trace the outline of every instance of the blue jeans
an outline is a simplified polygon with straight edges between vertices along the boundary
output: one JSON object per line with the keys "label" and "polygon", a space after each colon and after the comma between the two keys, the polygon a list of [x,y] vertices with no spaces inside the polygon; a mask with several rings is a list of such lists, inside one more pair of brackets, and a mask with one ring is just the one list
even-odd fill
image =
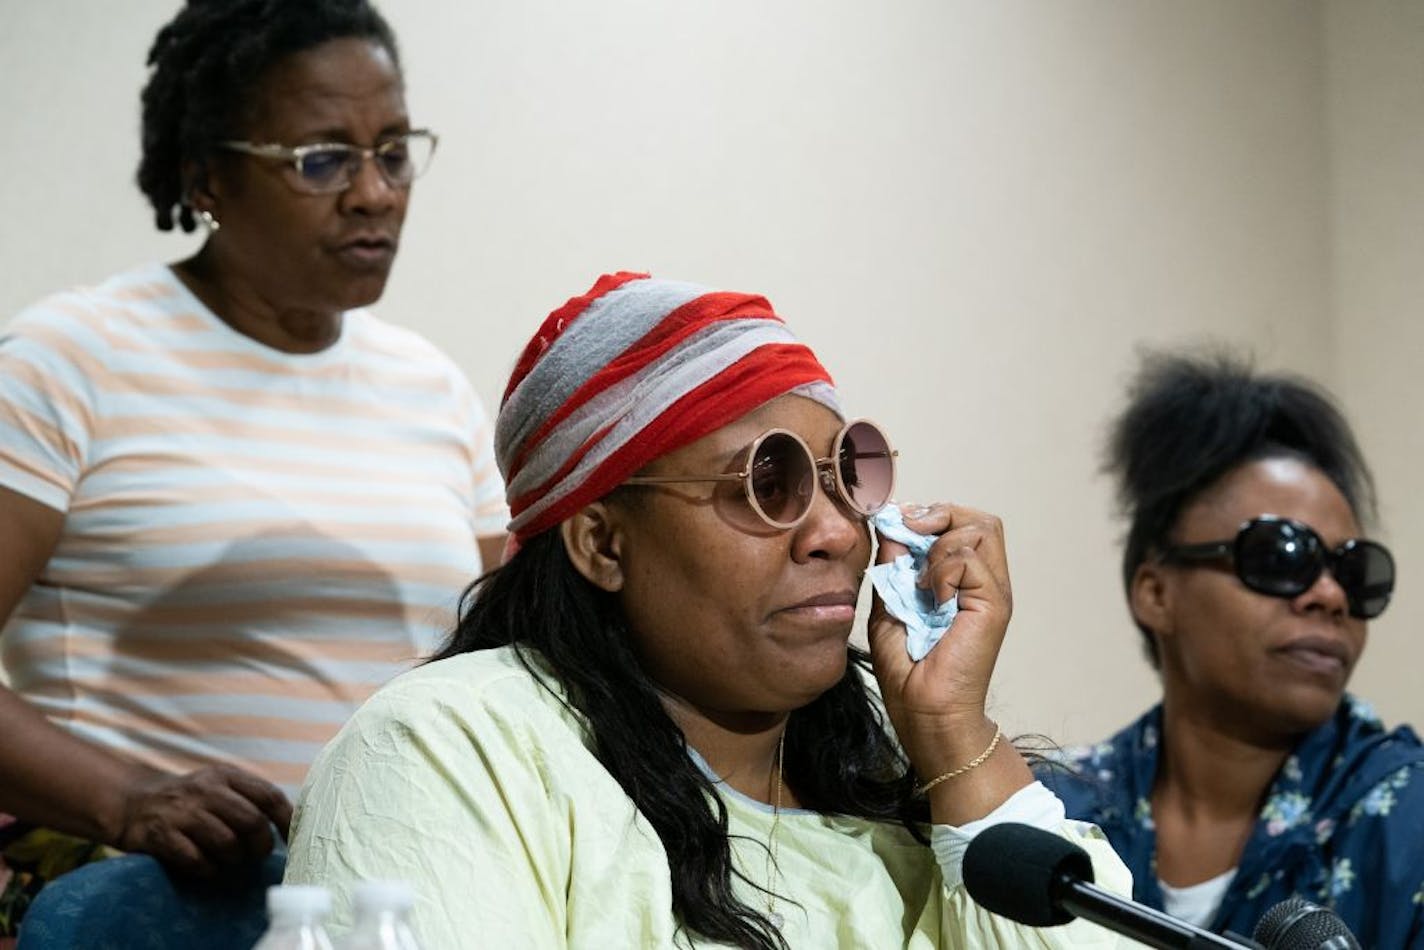
{"label": "blue jeans", "polygon": [[286,860],[284,851],[268,855],[262,862],[210,881],[190,881],[173,878],[153,857],[134,853],[86,865],[50,881],[37,895],[21,922],[18,950],[56,950],[79,947],[97,950],[160,950],[183,948],[206,950],[250,950],[266,929],[265,894],[267,887],[281,882]]}

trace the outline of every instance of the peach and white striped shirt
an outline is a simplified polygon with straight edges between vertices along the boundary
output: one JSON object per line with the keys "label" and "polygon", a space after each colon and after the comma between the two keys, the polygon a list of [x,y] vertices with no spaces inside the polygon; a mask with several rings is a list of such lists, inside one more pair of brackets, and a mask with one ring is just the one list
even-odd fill
{"label": "peach and white striped shirt", "polygon": [[236,762],[295,792],[319,749],[375,688],[431,650],[453,623],[460,593],[481,569],[476,537],[503,533],[508,516],[483,407],[457,366],[422,338],[358,310],[345,314],[339,342],[315,355],[275,351],[231,330],[162,265],[115,276],[97,288],[58,294],[23,312],[0,336],[0,484],[67,514],[62,536],[51,559],[0,632],[0,666],[17,692],[56,722],[87,739],[161,767],[183,771],[211,761]]}

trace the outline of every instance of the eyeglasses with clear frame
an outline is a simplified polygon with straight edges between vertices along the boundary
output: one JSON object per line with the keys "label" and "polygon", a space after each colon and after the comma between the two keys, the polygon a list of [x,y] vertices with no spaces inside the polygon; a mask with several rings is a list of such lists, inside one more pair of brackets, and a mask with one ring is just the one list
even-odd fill
{"label": "eyeglasses with clear frame", "polygon": [[747,462],[742,471],[709,475],[661,476],[637,476],[626,479],[624,484],[645,485],[740,481],[749,505],[766,524],[777,530],[789,530],[800,524],[809,513],[817,481],[829,496],[837,499],[860,516],[869,518],[889,503],[893,493],[898,452],[891,447],[887,437],[876,424],[863,418],[848,422],[836,435],[830,457],[818,458],[796,433],[774,427],[761,435],[745,450]]}
{"label": "eyeglasses with clear frame", "polygon": [[367,158],[373,160],[383,180],[394,189],[405,188],[428,168],[438,143],[438,136],[427,129],[417,129],[391,137],[371,147],[332,142],[291,147],[273,143],[257,143],[235,140],[221,142],[219,147],[241,154],[288,163],[296,174],[284,176],[294,190],[307,194],[329,194],[343,191],[349,187]]}

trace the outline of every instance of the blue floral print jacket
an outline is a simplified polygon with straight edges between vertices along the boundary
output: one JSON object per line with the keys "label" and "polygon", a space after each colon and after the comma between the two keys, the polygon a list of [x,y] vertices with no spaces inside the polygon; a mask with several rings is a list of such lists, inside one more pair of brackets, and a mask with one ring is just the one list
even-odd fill
{"label": "blue floral print jacket", "polygon": [[[1424,748],[1413,731],[1404,725],[1388,733],[1367,704],[1347,695],[1334,717],[1303,738],[1276,775],[1230,886],[1211,926],[1214,931],[1250,935],[1267,909],[1294,894],[1335,910],[1367,949],[1424,948]],[[1160,910],[1164,902],[1156,872],[1156,838],[1150,803],[1158,763],[1162,716],[1160,705],[1109,740],[1092,747],[1066,750],[1065,758],[1076,774],[1044,767],[1038,776],[1064,800],[1069,817],[1090,821],[1100,826],[1134,875],[1134,899]]]}

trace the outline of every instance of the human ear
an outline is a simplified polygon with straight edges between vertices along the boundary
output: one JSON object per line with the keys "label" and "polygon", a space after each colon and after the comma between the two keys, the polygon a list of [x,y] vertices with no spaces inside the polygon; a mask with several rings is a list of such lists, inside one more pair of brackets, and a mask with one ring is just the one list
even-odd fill
{"label": "human ear", "polygon": [[181,166],[182,191],[183,203],[197,211],[206,211],[216,214],[218,198],[207,163],[189,159],[184,161]]}
{"label": "human ear", "polygon": [[621,560],[622,536],[611,510],[605,502],[596,502],[581,509],[561,524],[559,529],[566,553],[576,570],[591,583],[603,590],[612,593],[623,589],[624,575]]}
{"label": "human ear", "polygon": [[1160,565],[1150,560],[1139,565],[1134,573],[1129,590],[1129,601],[1131,612],[1138,625],[1152,631],[1155,638],[1171,634],[1171,626],[1173,593],[1172,588]]}

